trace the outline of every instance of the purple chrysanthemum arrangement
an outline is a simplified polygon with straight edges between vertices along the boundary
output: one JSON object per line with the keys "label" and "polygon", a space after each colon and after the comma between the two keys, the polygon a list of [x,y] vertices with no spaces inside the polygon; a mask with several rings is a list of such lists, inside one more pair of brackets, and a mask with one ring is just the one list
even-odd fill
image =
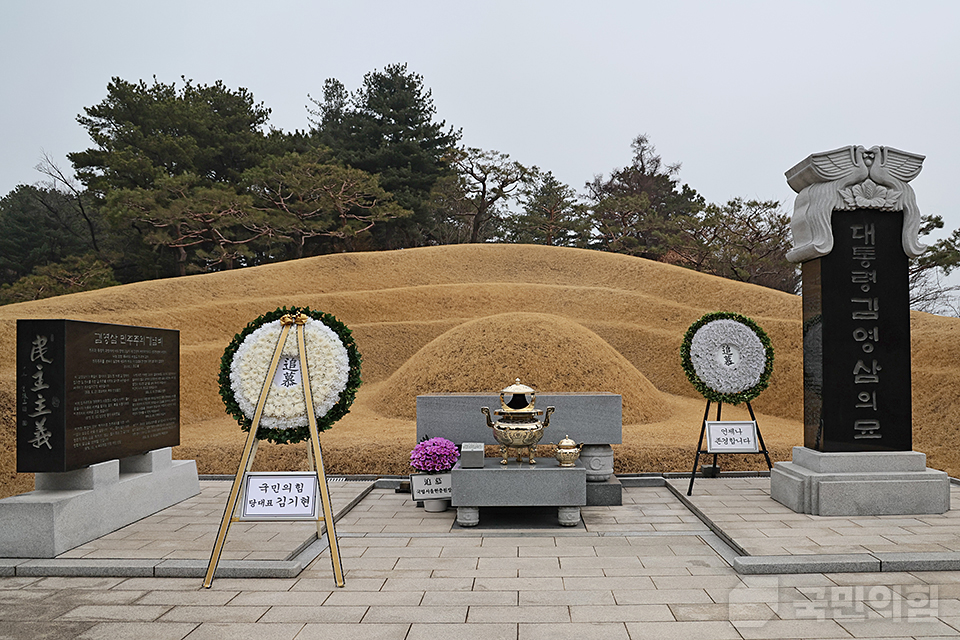
{"label": "purple chrysanthemum arrangement", "polygon": [[411,466],[420,471],[429,472],[447,471],[452,468],[457,461],[460,454],[458,449],[452,441],[438,436],[418,443],[411,453],[410,460]]}

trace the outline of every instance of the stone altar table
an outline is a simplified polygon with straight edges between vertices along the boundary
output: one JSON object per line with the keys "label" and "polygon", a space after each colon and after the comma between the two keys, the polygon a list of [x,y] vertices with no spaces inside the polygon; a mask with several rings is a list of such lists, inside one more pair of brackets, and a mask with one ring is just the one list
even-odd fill
{"label": "stone altar table", "polygon": [[[540,393],[536,399],[541,406],[556,406],[550,425],[545,431],[541,444],[556,443],[567,435],[576,441],[585,443],[579,458],[586,472],[587,505],[596,506],[622,505],[622,485],[613,473],[614,459],[612,444],[622,443],[622,399],[619,394],[605,393]],[[479,442],[488,445],[497,445],[492,429],[486,426],[480,408],[484,406],[494,407],[499,405],[499,398],[496,394],[473,393],[437,393],[417,396],[417,441],[427,437],[444,437],[460,445],[466,442]]]}
{"label": "stone altar table", "polygon": [[479,522],[479,507],[525,507],[554,506],[558,508],[559,524],[565,526],[576,526],[580,520],[580,507],[586,505],[586,470],[579,460],[571,467],[560,467],[558,461],[552,458],[537,458],[537,465],[519,464],[514,461],[507,465],[501,465],[498,458],[485,458],[483,468],[462,469],[458,463],[452,470],[453,491],[451,505],[457,508],[457,523],[463,527],[476,526]]}

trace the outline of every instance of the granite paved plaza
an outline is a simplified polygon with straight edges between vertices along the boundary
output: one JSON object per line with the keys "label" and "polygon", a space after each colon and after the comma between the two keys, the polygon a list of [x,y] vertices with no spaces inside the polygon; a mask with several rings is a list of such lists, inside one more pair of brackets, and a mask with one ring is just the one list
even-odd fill
{"label": "granite paved plaza", "polygon": [[[453,511],[428,514],[394,489],[374,488],[339,519],[337,528],[346,580],[345,588],[335,588],[328,553],[323,553],[297,576],[288,578],[219,578],[205,591],[199,578],[119,577],[0,577],[0,638],[122,638],[349,639],[491,638],[525,640],[679,638],[949,638],[960,636],[960,572],[940,571],[742,575],[730,566],[735,553],[689,509],[669,486],[624,487],[623,507],[584,507],[582,527],[504,528],[492,514],[483,516],[480,529],[459,529]],[[837,535],[870,551],[885,548],[878,538],[930,550],[931,536],[942,535],[942,549],[951,549],[960,524],[955,515],[915,518],[791,518],[763,494],[770,481],[764,478],[697,480],[693,501],[698,509],[736,533],[736,541],[767,540],[751,549],[781,553],[837,549]],[[215,515],[200,515],[201,505],[220,486],[205,482],[196,513],[163,512],[152,518],[218,518],[214,501],[205,507]],[[256,562],[261,555],[275,553],[265,532],[260,547],[239,561]],[[111,553],[107,537],[84,547],[101,558]],[[159,539],[192,525],[169,519]],[[853,542],[858,526],[864,539]],[[129,545],[114,544],[118,555]],[[778,550],[767,541],[779,538]],[[117,544],[131,536],[113,537]]]}
{"label": "granite paved plaza", "polygon": [[[932,515],[898,516],[824,517],[796,513],[770,498],[770,479],[764,478],[697,479],[690,501],[751,555],[782,555],[884,553],[945,553],[960,552],[960,486],[951,484],[951,503],[955,508],[944,514]],[[677,491],[687,492],[688,480],[672,479],[671,483]]]}
{"label": "granite paved plaza", "polygon": [[[232,483],[228,481],[206,481],[201,483],[201,493],[196,496],[98,539],[61,554],[58,558],[148,558],[209,560]],[[284,560],[307,540],[316,534],[317,526],[310,522],[238,522],[232,524],[221,558],[225,560]],[[330,482],[332,504],[335,510],[344,508],[353,496],[373,483]]]}

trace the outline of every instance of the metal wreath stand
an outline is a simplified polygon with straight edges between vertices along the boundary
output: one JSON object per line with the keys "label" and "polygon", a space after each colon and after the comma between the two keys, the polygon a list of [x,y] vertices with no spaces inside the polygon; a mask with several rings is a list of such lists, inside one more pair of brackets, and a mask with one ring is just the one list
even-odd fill
{"label": "metal wreath stand", "polygon": [[[282,329],[262,388],[237,471],[226,506],[204,580],[203,588],[211,588],[214,577],[231,523],[240,520],[235,515],[244,476],[251,469],[259,440],[256,435],[272,381],[275,375],[290,328],[295,325],[296,329],[303,388],[311,442],[311,448],[307,450],[312,459],[310,465],[316,469],[321,497],[323,524],[326,529],[336,587],[343,587],[345,583],[336,533],[334,518],[324,467],[309,378],[309,372],[305,348],[304,327],[309,317],[303,313],[283,315],[280,319]],[[318,514],[317,523],[317,535],[320,540],[324,532]]]}
{"label": "metal wreath stand", "polygon": [[[706,430],[711,401],[707,399],[706,406],[703,419],[692,472],[688,489],[687,496],[691,496],[701,453],[709,455],[711,452],[703,449],[703,442]],[[760,428],[749,400],[746,403],[751,419],[755,425],[757,438],[759,446],[759,450],[751,453],[763,454],[769,469],[773,469],[768,451],[763,440]],[[716,421],[720,421],[723,402],[717,402],[717,408]],[[713,458],[713,467],[716,468],[717,462],[718,452],[712,452]]]}
{"label": "metal wreath stand", "polygon": [[[716,421],[720,423],[723,399],[729,399],[729,395],[712,387],[708,381],[703,380],[695,369],[691,352],[693,340],[698,332],[714,322],[724,320],[736,322],[754,333],[764,349],[764,368],[757,383],[753,388],[745,390],[748,399],[742,400],[746,405],[755,430],[757,451],[731,451],[726,453],[763,454],[768,468],[772,470],[772,464],[750,401],[766,388],[766,379],[772,371],[773,351],[765,332],[752,321],[738,314],[726,312],[716,312],[706,314],[694,323],[687,331],[681,349],[681,356],[685,371],[690,380],[707,399],[687,495],[691,496],[701,455],[713,455],[713,468],[716,469],[719,452],[710,450],[709,441],[706,451],[703,447],[712,402],[711,397],[718,398],[717,405]],[[739,404],[736,397],[733,404]]]}

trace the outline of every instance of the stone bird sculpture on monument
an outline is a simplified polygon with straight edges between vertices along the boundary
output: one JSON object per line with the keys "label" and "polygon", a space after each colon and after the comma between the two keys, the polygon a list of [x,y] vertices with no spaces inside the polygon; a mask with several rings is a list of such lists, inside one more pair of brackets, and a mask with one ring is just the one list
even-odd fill
{"label": "stone bird sculpture on monument", "polygon": [[831,215],[834,210],[871,209],[888,210],[902,210],[904,214],[902,241],[904,251],[910,257],[917,257],[927,248],[918,241],[920,222],[920,213],[913,190],[907,183],[918,175],[922,167],[924,156],[884,146],[865,147],[852,145],[830,151],[813,154],[786,173],[788,183],[798,194],[791,223],[796,248],[787,254],[787,259],[793,262],[801,262],[828,254],[833,249],[833,237],[831,227]]}

